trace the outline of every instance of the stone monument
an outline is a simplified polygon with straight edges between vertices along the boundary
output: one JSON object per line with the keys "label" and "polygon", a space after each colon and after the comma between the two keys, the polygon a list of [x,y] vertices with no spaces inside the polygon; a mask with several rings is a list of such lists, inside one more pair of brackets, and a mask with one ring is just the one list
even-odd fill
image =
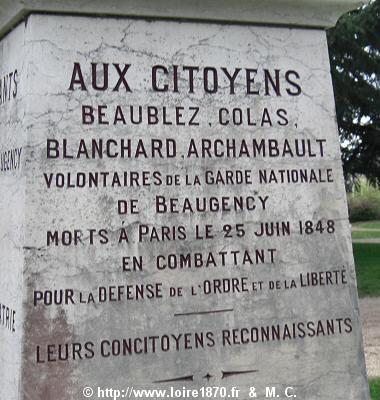
{"label": "stone monument", "polygon": [[325,31],[343,13],[356,5],[354,1],[286,1],[262,0],[210,1],[87,1],[3,0],[0,15],[0,221],[0,398],[11,400],[75,400],[85,398],[269,398],[309,400],[369,400],[359,316],[355,274]]}

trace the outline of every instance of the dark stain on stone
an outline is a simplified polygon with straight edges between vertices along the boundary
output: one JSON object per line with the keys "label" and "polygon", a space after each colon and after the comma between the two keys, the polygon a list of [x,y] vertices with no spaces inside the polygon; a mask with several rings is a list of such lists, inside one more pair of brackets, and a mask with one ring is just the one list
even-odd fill
{"label": "dark stain on stone", "polygon": [[[40,346],[41,353],[46,359],[46,350],[48,344],[62,344],[75,342],[74,334],[72,327],[68,324],[65,310],[62,308],[55,308],[56,313],[52,318],[50,315],[50,310],[46,307],[41,306],[35,307],[30,303],[26,305],[27,310],[25,317],[24,330],[25,334],[24,338],[21,364],[22,362],[21,387],[24,389],[21,397],[24,400],[66,400],[78,398],[78,393],[73,393],[74,388],[78,388],[74,376],[74,362],[66,361],[37,362],[37,346]],[[34,287],[29,287],[29,294],[26,299],[31,299]]]}

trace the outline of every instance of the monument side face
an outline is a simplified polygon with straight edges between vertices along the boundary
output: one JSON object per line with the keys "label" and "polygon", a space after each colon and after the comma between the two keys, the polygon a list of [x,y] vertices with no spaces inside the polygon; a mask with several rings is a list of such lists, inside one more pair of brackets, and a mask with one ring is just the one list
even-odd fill
{"label": "monument side face", "polygon": [[83,387],[94,389],[94,396],[107,387],[119,390],[135,389],[196,390],[217,385],[216,398],[234,397],[238,388],[240,398],[295,395],[299,399],[369,399],[358,313],[356,286],[325,33],[317,30],[135,20],[31,15],[27,23],[32,63],[29,76],[28,123],[29,146],[26,191],[27,197],[25,247],[25,336],[22,360],[22,399],[81,399]]}
{"label": "monument side face", "polygon": [[1,378],[0,399],[18,399],[19,382],[21,366],[22,312],[22,294],[23,248],[25,201],[25,179],[23,171],[26,137],[23,124],[23,117],[25,113],[24,81],[22,78],[24,74],[24,26],[20,25],[0,42],[0,189],[0,313],[0,374]]}

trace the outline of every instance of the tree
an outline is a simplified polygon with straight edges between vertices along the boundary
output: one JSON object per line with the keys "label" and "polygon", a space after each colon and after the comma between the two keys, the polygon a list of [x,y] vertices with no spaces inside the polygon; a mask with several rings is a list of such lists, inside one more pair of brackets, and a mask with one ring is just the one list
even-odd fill
{"label": "tree", "polygon": [[376,0],[367,5],[346,14],[339,19],[336,26],[328,31],[328,40],[338,124],[341,143],[343,165],[346,181],[363,174],[370,182],[380,185],[380,0]]}

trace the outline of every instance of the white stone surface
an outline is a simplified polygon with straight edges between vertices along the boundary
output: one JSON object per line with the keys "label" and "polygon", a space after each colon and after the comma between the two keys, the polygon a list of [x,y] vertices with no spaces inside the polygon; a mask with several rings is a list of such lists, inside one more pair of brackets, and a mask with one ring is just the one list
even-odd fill
{"label": "white stone surface", "polygon": [[0,399],[18,399],[19,382],[21,367],[22,316],[22,290],[24,258],[23,246],[24,242],[25,192],[26,181],[23,172],[24,152],[26,141],[25,127],[22,122],[25,112],[25,81],[20,80],[20,76],[25,76],[25,66],[24,62],[26,55],[24,48],[24,27],[20,26],[0,42],[0,191],[0,378]]}
{"label": "white stone surface", "polygon": [[54,13],[100,15],[155,18],[188,19],[268,24],[319,27],[327,27],[334,26],[338,17],[345,12],[357,7],[365,2],[357,0],[236,0],[205,0],[201,1],[191,0],[179,2],[175,0],[91,0],[93,1],[77,0],[54,1],[48,0],[2,0],[2,6],[0,10],[0,35],[6,32],[31,13],[46,12]]}
{"label": "white stone surface", "polygon": [[[22,123],[28,134],[25,171],[26,180],[23,303],[25,320],[23,345],[21,400],[47,399],[72,400],[81,398],[83,388],[179,388],[198,389],[203,386],[237,387],[244,399],[254,385],[260,399],[265,397],[265,388],[274,386],[283,400],[285,387],[293,387],[298,399],[369,400],[359,320],[355,278],[325,35],[324,31],[163,21],[31,15],[24,40],[29,62],[27,77],[26,115]],[[140,138],[148,150],[152,139],[173,141],[177,151],[174,157],[103,158],[62,158],[48,158],[48,140],[67,141],[68,156],[74,154],[80,144],[100,139],[117,141],[130,139],[133,147]],[[103,172],[156,172],[179,177],[179,186],[155,185],[136,187],[48,187],[44,174],[69,174]],[[195,202],[196,198],[254,197],[256,209],[239,211],[156,213],[155,196]],[[199,146],[203,138],[220,146],[228,140],[263,141],[267,155],[231,157],[187,157],[191,139]],[[313,169],[331,182],[259,184],[259,170],[276,170]],[[214,254],[216,266],[158,270],[156,264],[158,255]],[[154,352],[150,341],[145,354],[108,355],[109,343],[155,336],[163,339]],[[251,171],[252,183],[221,185],[206,184],[206,171]],[[127,285],[162,284],[162,299],[126,300]],[[286,139],[294,154],[295,140],[310,141],[312,155],[269,157],[269,142],[283,148]],[[48,305],[33,301],[38,291],[72,290],[74,304]],[[139,241],[138,231],[143,224],[159,230],[164,226],[175,227],[177,240]],[[109,89],[102,91],[91,88],[91,63],[110,64]],[[256,125],[222,125],[217,119],[236,108],[249,110]],[[313,273],[323,277],[338,269],[338,284],[300,287],[300,274]],[[47,244],[47,231],[82,231],[78,245]],[[239,293],[201,294],[201,286],[219,279],[238,283]],[[290,235],[257,237],[255,233],[263,222],[289,222]],[[178,92],[159,68],[158,88],[169,83],[169,92],[157,92],[152,86],[152,68],[158,65],[167,67],[170,76],[178,65]],[[107,105],[101,111],[109,124],[82,124],[82,106]],[[121,301],[96,302],[98,287],[123,286]],[[281,330],[280,340],[256,340],[246,333],[269,326]],[[124,256],[142,257],[143,271],[122,272],[121,263]],[[117,201],[137,199],[139,214],[118,215]],[[205,68],[210,78],[216,69],[219,81],[214,93],[205,93],[202,76]],[[142,106],[143,122],[137,126],[129,122],[129,106]],[[183,107],[183,120],[187,122],[197,109],[194,126],[175,124],[175,107]],[[244,250],[254,258],[255,249],[264,250],[265,262],[242,263]],[[118,74],[113,64],[130,65],[125,75],[130,92],[121,81],[117,91]],[[192,94],[182,66],[197,66]],[[158,124],[147,124],[147,107],[157,107],[160,116]],[[299,221],[313,220],[313,235],[299,234]],[[78,71],[70,89],[75,62],[80,65],[86,90],[80,90]],[[127,124],[112,125],[117,105],[123,110]],[[197,240],[195,226],[203,233],[208,224],[214,238]],[[57,360],[59,348],[69,346],[68,360]],[[183,296],[169,297],[169,287],[183,287]],[[223,69],[237,76],[233,91]],[[117,243],[124,228],[129,235],[129,243]],[[186,185],[186,178],[199,177],[200,185]],[[93,292],[96,303],[79,303]],[[270,283],[279,280],[281,289],[269,290]],[[90,230],[105,230],[93,236],[94,244],[90,244]],[[246,69],[253,81],[247,94]],[[163,106],[172,124],[163,124]],[[254,291],[252,283],[261,281],[263,289]],[[272,87],[276,81],[278,70],[279,94]],[[241,293],[243,279],[249,291]],[[226,252],[224,267],[219,252]],[[203,345],[194,337],[204,335]],[[186,377],[175,382],[157,382]],[[315,229],[321,220],[322,233]],[[330,323],[335,332],[326,333]],[[235,227],[226,238],[229,225]]]}

